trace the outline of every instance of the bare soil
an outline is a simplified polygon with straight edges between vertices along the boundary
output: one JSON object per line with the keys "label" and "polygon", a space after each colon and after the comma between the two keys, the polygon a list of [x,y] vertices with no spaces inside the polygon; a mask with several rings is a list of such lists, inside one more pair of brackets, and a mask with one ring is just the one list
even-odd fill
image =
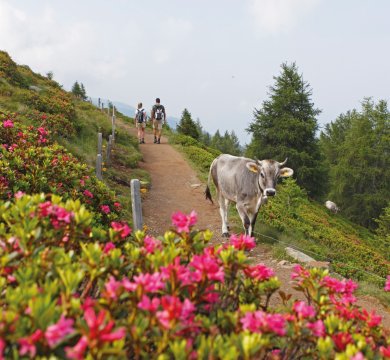
{"label": "bare soil", "polygon": [[[143,156],[143,161],[138,165],[151,175],[151,187],[143,200],[142,206],[144,223],[147,227],[147,232],[154,236],[162,235],[162,231],[171,227],[171,215],[177,211],[189,213],[194,209],[198,215],[197,228],[202,229],[210,229],[214,234],[213,241],[214,245],[227,239],[221,237],[221,220],[217,203],[213,204],[206,200],[204,194],[205,186],[197,177],[195,172],[180,153],[170,145],[165,137],[161,137],[161,144],[154,144],[152,134],[146,134],[145,144],[140,144],[140,150]],[[273,268],[282,285],[281,290],[287,293],[292,293],[294,298],[303,299],[302,294],[295,291],[292,287],[290,276],[294,264],[273,259],[269,245],[258,243],[256,247],[250,254],[254,263],[262,263]],[[375,298],[368,296],[363,296],[358,298],[358,304],[369,311],[375,310],[377,314],[382,316],[384,326],[390,330],[390,310],[386,308]],[[272,307],[282,303],[277,295],[273,297]],[[135,129],[130,129],[131,133],[136,135]]]}

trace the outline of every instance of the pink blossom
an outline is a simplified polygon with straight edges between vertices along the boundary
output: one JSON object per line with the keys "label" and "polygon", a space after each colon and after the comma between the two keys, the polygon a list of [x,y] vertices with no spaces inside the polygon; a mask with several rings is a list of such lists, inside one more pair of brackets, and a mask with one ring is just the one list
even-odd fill
{"label": "pink blossom", "polygon": [[368,312],[367,310],[363,309],[360,317],[365,321],[367,325],[371,328],[379,326],[381,324],[382,318],[381,316],[376,314],[374,310],[369,313]]}
{"label": "pink blossom", "polygon": [[308,323],[307,326],[312,332],[316,337],[324,337],[326,332],[326,330],[324,324],[322,320],[318,320],[312,323]]}
{"label": "pink blossom", "polygon": [[293,307],[294,311],[298,314],[299,317],[305,318],[310,317],[314,317],[316,313],[314,308],[312,306],[308,305],[303,301],[298,301],[294,303]]}
{"label": "pink blossom", "polygon": [[257,264],[259,265],[251,266],[247,266],[244,270],[245,275],[251,278],[255,279],[259,281],[264,281],[269,280],[273,275],[274,277],[274,271],[270,268],[267,267],[263,264]]}
{"label": "pink blossom", "polygon": [[161,267],[160,270],[162,275],[162,279],[164,280],[173,279],[178,279],[183,287],[190,284],[198,277],[193,273],[186,267],[180,264],[180,257],[176,257],[172,263],[165,267]]}
{"label": "pink blossom", "polygon": [[147,235],[144,239],[144,244],[143,248],[145,249],[146,253],[155,253],[153,252],[157,249],[161,249],[162,248],[162,244],[160,240],[154,238]]}
{"label": "pink blossom", "polygon": [[322,280],[322,285],[324,285],[330,289],[332,291],[336,293],[345,294],[352,294],[356,289],[358,285],[354,282],[351,280],[342,279],[341,281],[336,279],[329,276],[325,276]]}
{"label": "pink blossom", "polygon": [[257,311],[253,313],[248,312],[241,318],[241,322],[244,330],[248,330],[254,332],[263,333],[272,332],[282,336],[286,334],[286,321],[284,317],[280,314],[268,314],[262,311]]}
{"label": "pink blossom", "polygon": [[8,119],[4,121],[3,122],[3,127],[6,128],[12,128],[14,127],[14,123],[10,120]]}
{"label": "pink blossom", "polygon": [[21,191],[17,191],[14,195],[14,196],[16,199],[20,199],[21,197],[25,195],[25,193]]}
{"label": "pink blossom", "polygon": [[364,360],[366,359],[363,354],[360,351],[358,352],[353,356],[349,359],[352,360]]}
{"label": "pink blossom", "polygon": [[117,281],[116,280],[113,276],[110,276],[109,281],[105,283],[105,295],[109,298],[115,300],[118,298],[118,290],[122,287],[122,283]]}
{"label": "pink blossom", "polygon": [[84,354],[88,346],[88,340],[86,336],[82,336],[78,342],[74,347],[67,347],[65,348],[66,354],[68,359],[83,360],[84,358]]}
{"label": "pink blossom", "polygon": [[147,273],[142,275],[142,273],[137,276],[134,276],[134,282],[130,282],[127,278],[122,279],[122,284],[126,290],[131,291],[136,291],[137,287],[141,287],[144,291],[153,293],[165,288],[165,284],[162,281],[162,276],[160,272],[156,272],[152,274]]}
{"label": "pink blossom", "polygon": [[160,299],[158,298],[154,298],[150,299],[148,296],[144,295],[143,295],[141,300],[138,304],[137,307],[143,310],[151,312],[155,312],[158,308],[160,304]]}
{"label": "pink blossom", "polygon": [[386,346],[388,347],[383,346],[382,345],[379,349],[382,356],[386,358],[390,358],[390,345]]}
{"label": "pink blossom", "polygon": [[6,345],[5,341],[0,337],[0,360],[4,360],[4,352]]}
{"label": "pink blossom", "polygon": [[192,322],[194,315],[195,307],[190,300],[186,299],[182,303],[178,297],[172,296],[164,296],[161,300],[161,305],[164,310],[156,312],[156,316],[161,324],[164,328],[168,329],[172,328],[176,321],[181,321],[184,325],[188,325]]}
{"label": "pink blossom", "polygon": [[293,280],[300,277],[306,278],[310,276],[310,273],[300,265],[296,265],[295,267],[294,265],[293,271],[291,274],[291,279]]}
{"label": "pink blossom", "polygon": [[20,346],[19,354],[23,356],[24,355],[29,354],[30,357],[35,357],[36,353],[36,346],[35,344],[42,338],[44,334],[43,334],[42,330],[39,329],[29,336],[25,337],[19,339],[18,342]]}
{"label": "pink blossom", "polygon": [[101,208],[102,212],[106,214],[109,214],[111,211],[109,206],[107,205],[102,205]]}
{"label": "pink blossom", "polygon": [[71,319],[66,319],[62,314],[59,320],[56,324],[51,325],[46,329],[45,334],[46,339],[50,347],[53,348],[60,342],[68,335],[72,333],[74,330],[73,325],[75,320]]}
{"label": "pink blossom", "polygon": [[223,266],[219,266],[218,261],[207,253],[200,255],[194,255],[189,265],[195,269],[195,273],[199,279],[199,281],[202,279],[216,280],[217,281],[224,282],[224,271]]}
{"label": "pink blossom", "polygon": [[110,242],[109,242],[107,243],[106,243],[103,250],[105,254],[109,254],[111,251],[111,250],[115,249],[115,247],[114,243]]}
{"label": "pink blossom", "polygon": [[388,275],[387,278],[384,289],[384,291],[388,292],[389,290],[390,292],[390,275]]}
{"label": "pink blossom", "polygon": [[180,212],[177,212],[172,215],[172,223],[176,228],[179,233],[184,232],[188,233],[190,231],[190,227],[191,227],[196,224],[197,220],[197,215],[195,211],[193,211],[188,215],[184,214]]}
{"label": "pink blossom", "polygon": [[121,208],[121,204],[118,202],[114,202],[114,207],[115,207],[119,210]]}
{"label": "pink blossom", "polygon": [[245,250],[247,251],[253,249],[256,245],[255,240],[252,236],[242,234],[238,236],[233,234],[230,238],[230,245],[239,250]]}
{"label": "pink blossom", "polygon": [[83,193],[84,195],[90,198],[93,198],[94,196],[89,190],[85,190]]}
{"label": "pink blossom", "polygon": [[112,227],[114,231],[119,232],[122,239],[127,237],[131,232],[131,228],[126,223],[122,222],[111,222],[111,227]]}
{"label": "pink blossom", "polygon": [[336,347],[339,351],[343,351],[345,350],[347,345],[352,342],[352,335],[346,332],[341,332],[333,335],[332,334],[332,339],[336,346]]}

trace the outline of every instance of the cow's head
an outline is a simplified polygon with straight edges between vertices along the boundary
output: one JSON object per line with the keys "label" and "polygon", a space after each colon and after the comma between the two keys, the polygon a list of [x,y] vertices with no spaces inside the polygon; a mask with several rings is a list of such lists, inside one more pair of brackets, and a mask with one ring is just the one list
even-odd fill
{"label": "cow's head", "polygon": [[268,196],[273,196],[277,193],[275,189],[277,180],[280,177],[288,177],[293,175],[293,170],[287,167],[283,167],[287,161],[287,157],[284,162],[280,163],[274,160],[258,160],[252,162],[248,162],[246,165],[249,170],[257,174],[258,174],[258,180],[264,199]]}

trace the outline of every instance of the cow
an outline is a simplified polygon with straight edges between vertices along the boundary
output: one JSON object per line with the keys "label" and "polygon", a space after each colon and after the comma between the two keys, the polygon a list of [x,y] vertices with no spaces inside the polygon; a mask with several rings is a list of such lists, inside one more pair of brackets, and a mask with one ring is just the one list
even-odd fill
{"label": "cow", "polygon": [[261,205],[267,201],[268,196],[275,196],[276,192],[275,188],[278,177],[288,177],[293,175],[293,170],[284,166],[288,159],[281,163],[274,160],[253,160],[249,158],[232,156],[228,154],[223,154],[214,159],[210,167],[208,178],[208,182],[205,193],[207,199],[213,203],[210,191],[211,178],[216,188],[222,222],[222,236],[226,237],[229,236],[228,220],[228,206],[230,202],[236,203],[236,207],[242,221],[246,235],[253,235],[254,228],[258,212]]}
{"label": "cow", "polygon": [[328,200],[328,201],[325,202],[325,205],[327,209],[328,209],[335,214],[340,210],[337,205],[333,202]]}

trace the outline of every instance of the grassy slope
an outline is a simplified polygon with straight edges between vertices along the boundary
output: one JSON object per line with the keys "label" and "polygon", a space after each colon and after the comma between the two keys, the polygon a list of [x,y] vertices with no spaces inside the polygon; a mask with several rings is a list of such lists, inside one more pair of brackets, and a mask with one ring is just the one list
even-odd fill
{"label": "grassy slope", "polygon": [[[49,116],[65,115],[76,131],[54,135],[55,140],[66,148],[77,157],[91,167],[91,175],[93,175],[96,161],[97,145],[97,133],[99,129],[103,134],[103,146],[106,146],[108,136],[111,132],[111,121],[106,112],[102,112],[90,103],[76,99],[62,89],[58,83],[34,72],[26,66],[16,65],[5,52],[0,52],[0,111],[6,113],[17,113],[19,120],[26,124],[41,125],[31,116],[31,112],[36,112],[40,115],[45,114]],[[113,161],[110,167],[104,166],[103,180],[117,195],[124,208],[126,217],[131,223],[131,209],[129,183],[132,178],[138,178],[146,181],[150,180],[148,174],[137,168],[137,163],[141,158],[136,139],[126,132],[120,124],[117,127],[115,147],[113,151]],[[117,112],[118,121],[131,121],[125,116]],[[69,104],[64,105],[67,99],[71,100]]]}
{"label": "grassy slope", "polygon": [[[370,284],[371,290],[367,286],[363,286],[367,292],[377,292],[377,287],[372,287],[371,284],[382,287],[384,283],[384,279],[390,272],[390,257],[389,244],[368,230],[352,223],[340,215],[331,214],[322,204],[309,200],[303,191],[292,181],[284,181],[284,184],[278,184],[278,196],[261,209],[255,230],[258,238],[275,246],[278,253],[287,245],[291,245],[300,249],[317,260],[331,261],[331,269],[345,276],[360,280],[362,285],[365,281]],[[217,154],[214,150],[210,150],[199,144],[193,139],[172,133],[169,135],[171,143],[176,145],[198,172],[201,179],[206,180],[210,163]],[[231,215],[236,225],[234,230],[241,231],[241,223],[235,210],[231,207]],[[382,300],[390,305],[390,297],[382,293]]]}

